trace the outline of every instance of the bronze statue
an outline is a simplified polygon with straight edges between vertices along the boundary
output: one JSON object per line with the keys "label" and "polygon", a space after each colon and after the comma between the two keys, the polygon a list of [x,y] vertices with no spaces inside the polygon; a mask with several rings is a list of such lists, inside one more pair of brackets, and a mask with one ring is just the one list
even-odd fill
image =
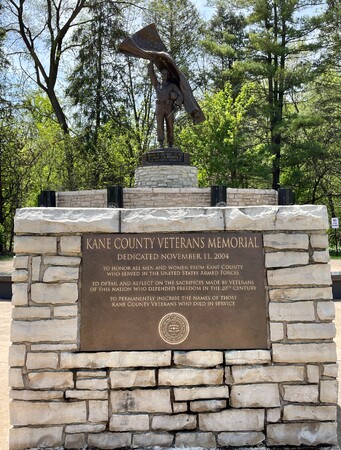
{"label": "bronze statue", "polygon": [[169,71],[165,67],[161,72],[161,82],[158,81],[153,67],[153,63],[151,61],[148,65],[148,70],[151,82],[155,89],[157,98],[156,103],[157,138],[158,141],[161,148],[164,148],[164,125],[166,124],[168,146],[173,148],[174,142],[174,114],[177,108],[180,108],[183,103],[183,96],[181,91],[175,83],[170,81]]}
{"label": "bronze statue", "polygon": [[[191,116],[194,124],[203,122],[205,118],[201,109],[194,97],[190,86],[187,80],[183,74],[178,68],[172,57],[168,53],[156,29],[155,24],[152,24],[145,27],[133,35],[125,39],[119,47],[119,51],[128,55],[150,60],[148,70],[151,81],[156,91],[157,101],[156,111],[157,127],[157,139],[161,147],[163,147],[164,141],[164,124],[166,124],[167,136],[167,140],[169,147],[173,147],[174,143],[174,113],[176,109],[182,105]],[[154,69],[154,64],[161,73],[161,82],[158,81]]]}

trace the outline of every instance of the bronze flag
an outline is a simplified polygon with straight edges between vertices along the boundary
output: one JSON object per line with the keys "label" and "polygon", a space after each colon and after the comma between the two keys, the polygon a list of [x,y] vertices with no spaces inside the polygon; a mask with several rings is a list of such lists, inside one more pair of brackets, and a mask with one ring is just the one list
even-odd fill
{"label": "bronze flag", "polygon": [[179,69],[163,43],[157,31],[155,24],[150,24],[137,32],[131,36],[127,37],[119,46],[118,51],[127,55],[145,59],[152,61],[160,71],[165,68],[169,71],[170,77],[170,81],[176,84],[181,91],[184,97],[184,106],[186,110],[192,117],[193,123],[197,124],[204,121],[205,117],[200,107],[194,97],[190,86],[185,76]]}

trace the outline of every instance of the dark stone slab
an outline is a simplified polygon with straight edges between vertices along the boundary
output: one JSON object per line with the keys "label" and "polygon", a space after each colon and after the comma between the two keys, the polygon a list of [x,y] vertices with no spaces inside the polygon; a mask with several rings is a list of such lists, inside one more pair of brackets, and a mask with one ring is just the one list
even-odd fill
{"label": "dark stone slab", "polygon": [[190,155],[181,151],[180,149],[176,148],[159,148],[161,149],[156,149],[143,154],[142,157],[142,166],[161,165],[190,165]]}

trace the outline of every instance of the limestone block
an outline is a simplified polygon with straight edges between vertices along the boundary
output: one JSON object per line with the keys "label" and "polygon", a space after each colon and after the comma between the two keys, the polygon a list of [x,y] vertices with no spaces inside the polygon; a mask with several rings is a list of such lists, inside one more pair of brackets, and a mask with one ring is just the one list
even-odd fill
{"label": "limestone block", "polygon": [[205,370],[191,369],[159,369],[159,378],[158,383],[161,387],[163,385],[170,386],[193,385],[217,385],[223,383],[223,379],[224,373],[223,369],[209,369]]}
{"label": "limestone block", "polygon": [[186,401],[206,399],[224,399],[229,398],[229,388],[226,386],[215,386],[213,387],[187,388],[175,388],[174,393],[175,401]]}
{"label": "limestone block", "polygon": [[235,383],[250,383],[273,382],[275,383],[289,381],[304,381],[304,370],[303,366],[275,366],[255,367],[249,366],[251,367],[232,367],[232,375]]}
{"label": "limestone block", "polygon": [[28,269],[29,257],[27,256],[15,256],[13,260],[13,268],[16,269]]}
{"label": "limestone block", "polygon": [[324,302],[318,302],[317,305],[317,315],[320,320],[334,320],[335,318],[335,305],[333,301],[326,301]]}
{"label": "limestone block", "polygon": [[48,318],[51,316],[51,312],[49,307],[28,307],[22,306],[24,307],[18,307],[14,308],[12,312],[12,316],[13,320],[17,320],[44,319]]}
{"label": "limestone block", "polygon": [[318,397],[319,393],[318,389],[318,385],[283,385],[283,400],[291,402],[308,403],[318,403]]}
{"label": "limestone block", "polygon": [[67,343],[59,343],[61,344],[55,343],[51,343],[49,344],[31,344],[31,350],[34,351],[75,351],[79,350],[78,344],[76,343],[69,344]]}
{"label": "limestone block", "polygon": [[[120,230],[118,226],[119,220],[119,210],[111,208],[24,208],[17,211],[15,218],[15,233],[31,233],[33,229],[38,234],[56,233],[89,233],[93,232],[100,233],[116,233]],[[15,247],[14,253],[36,253],[36,252],[28,250],[18,252]],[[57,253],[43,250],[37,253]],[[20,251],[23,248],[19,247]]]}
{"label": "limestone block", "polygon": [[332,289],[327,287],[319,288],[316,287],[312,288],[299,288],[277,289],[271,289],[269,292],[269,296],[271,301],[289,301],[312,300],[330,300],[332,297]]}
{"label": "limestone block", "polygon": [[276,230],[325,230],[329,228],[329,221],[326,207],[321,205],[296,205],[294,206],[282,206],[278,207],[278,213],[276,216]]}
{"label": "limestone block", "polygon": [[8,373],[9,385],[10,386],[13,388],[23,388],[25,387],[24,382],[22,370],[21,368],[10,368]]}
{"label": "limestone block", "polygon": [[283,324],[281,323],[271,322],[270,325],[270,333],[271,341],[274,342],[280,341],[284,339],[284,333]]}
{"label": "limestone block", "polygon": [[155,378],[155,370],[139,370],[133,371],[129,370],[123,371],[118,370],[116,371],[111,371],[110,375],[110,379],[111,387],[117,389],[117,388],[140,387],[155,386],[156,383]]}
{"label": "limestone block", "polygon": [[78,424],[76,425],[67,425],[65,428],[65,432],[68,433],[98,433],[105,430],[107,425],[103,424]]}
{"label": "limestone block", "polygon": [[121,211],[121,233],[158,232],[174,232],[197,231],[213,231],[217,230],[223,231],[224,227],[223,210],[219,208],[162,208],[158,209],[142,209],[128,210],[126,209]]}
{"label": "limestone block", "polygon": [[216,449],[216,439],[214,433],[210,433],[196,432],[186,433],[180,432],[176,434],[175,443],[175,448],[195,448]]}
{"label": "limestone block", "polygon": [[190,410],[193,412],[212,412],[219,411],[226,408],[227,404],[227,400],[197,400],[199,401],[194,401],[190,402]]}
{"label": "limestone block", "polygon": [[326,250],[322,251],[314,251],[313,256],[313,261],[316,263],[329,263],[330,259],[329,254],[330,253]]}
{"label": "limestone block", "polygon": [[73,378],[73,374],[70,372],[31,372],[27,375],[28,377],[28,385],[30,389],[60,389],[73,388],[74,384]]}
{"label": "limestone block", "polygon": [[[58,266],[79,266],[81,262],[81,258],[80,257],[72,256],[44,256],[44,263],[45,265]],[[60,242],[64,242],[63,239],[73,238],[77,238],[77,242],[81,243],[80,242],[81,237],[79,236],[70,236],[66,237],[62,237]],[[80,245],[79,247],[79,252],[80,250]]]}
{"label": "limestone block", "polygon": [[338,397],[338,384],[337,380],[321,380],[320,385],[320,400],[321,402],[332,403],[337,403]]}
{"label": "limestone block", "polygon": [[23,428],[11,428],[9,431],[9,450],[20,450],[26,448],[36,447],[45,448],[58,447],[63,445],[63,427],[30,428],[27,427]]}
{"label": "limestone block", "polygon": [[285,405],[283,413],[283,420],[290,421],[312,420],[317,421],[336,421],[336,406],[329,406],[293,405]]}
{"label": "limestone block", "polygon": [[320,371],[319,366],[315,365],[307,365],[307,378],[309,383],[318,383],[320,379]]}
{"label": "limestone block", "polygon": [[303,265],[307,265],[309,262],[309,256],[308,252],[291,252],[280,252],[266,253],[265,258],[265,267],[270,268],[288,267],[292,266]]}
{"label": "limestone block", "polygon": [[87,353],[61,353],[60,360],[60,367],[64,369],[75,368],[90,368],[92,369],[104,367],[124,368],[145,367],[154,367],[169,366],[171,363],[171,351],[153,352],[138,352],[132,351],[130,352],[109,352]]}
{"label": "limestone block", "polygon": [[[22,253],[31,254],[57,254],[57,241],[56,237],[48,236],[15,236],[14,243],[14,253],[18,254]],[[27,231],[32,233],[32,229]]]}
{"label": "limestone block", "polygon": [[25,269],[15,269],[17,270],[13,270],[11,275],[12,281],[13,283],[18,282],[27,282],[28,278],[28,271]]}
{"label": "limestone block", "polygon": [[178,403],[174,402],[173,405],[173,413],[177,414],[178,413],[187,412],[188,409],[187,404],[186,402],[180,402]]}
{"label": "limestone block", "polygon": [[77,371],[77,379],[92,378],[105,378],[107,377],[107,373],[106,370],[95,370],[97,371],[91,370],[86,370],[84,371]]}
{"label": "limestone block", "polygon": [[334,323],[314,323],[304,324],[297,323],[293,324],[287,324],[287,335],[288,339],[314,340],[327,339],[334,339],[336,331]]}
{"label": "limestone block", "polygon": [[106,390],[82,390],[76,389],[74,390],[66,390],[65,393],[65,398],[73,399],[88,400],[104,400],[108,399],[108,391]]}
{"label": "limestone block", "polygon": [[14,400],[36,401],[53,400],[59,400],[63,399],[64,395],[64,391],[29,390],[13,390],[13,388],[10,392],[10,398]]}
{"label": "limestone block", "polygon": [[120,431],[118,432],[127,431],[149,431],[149,416],[146,414],[140,414],[136,415],[136,414],[125,415],[113,414],[110,419],[109,428],[110,431]]}
{"label": "limestone block", "polygon": [[223,352],[215,351],[193,351],[189,352],[174,352],[174,364],[181,366],[204,367],[213,367],[219,365],[223,363]]}
{"label": "limestone block", "polygon": [[31,295],[32,301],[36,303],[51,304],[70,304],[75,303],[78,299],[78,287],[77,283],[48,284],[42,283],[36,283],[31,285]]}
{"label": "limestone block", "polygon": [[225,352],[225,357],[226,365],[259,364],[266,364],[271,362],[271,355],[269,350],[250,350],[242,351],[236,350],[238,351],[229,351]]}
{"label": "limestone block", "polygon": [[301,423],[271,424],[267,426],[267,443],[269,446],[274,445],[278,445],[282,446],[285,445],[300,446],[298,445],[316,446],[322,444],[337,444],[336,423],[325,423],[311,422],[306,423]]}
{"label": "limestone block", "polygon": [[228,447],[229,446],[238,447],[254,445],[255,446],[259,444],[264,441],[265,437],[264,433],[260,432],[232,432],[234,433],[229,432],[225,433],[223,432],[218,435],[217,441],[220,446]]}
{"label": "limestone block", "polygon": [[66,282],[69,281],[77,281],[79,277],[79,267],[59,266],[51,266],[46,269],[43,276],[43,282],[46,283],[62,281]]}
{"label": "limestone block", "polygon": [[26,365],[28,370],[41,369],[57,369],[58,363],[58,354],[55,352],[41,352],[37,353],[29,352],[27,355],[27,360]]}
{"label": "limestone block", "polygon": [[28,284],[24,283],[19,283],[21,284],[13,284],[12,287],[12,305],[15,306],[27,306],[28,304]]}
{"label": "limestone block", "polygon": [[328,235],[325,233],[321,234],[312,234],[310,238],[310,243],[312,248],[315,248],[324,249],[328,248],[329,243],[328,240]]}
{"label": "limestone block", "polygon": [[31,275],[32,281],[42,281],[40,280],[40,276],[41,260],[42,260],[41,256],[34,256],[36,257],[32,257],[32,270]]}
{"label": "limestone block", "polygon": [[154,413],[171,413],[172,411],[171,401],[169,389],[156,390],[144,389],[143,390],[137,389],[132,391],[112,391],[110,395],[111,400],[112,412],[115,413],[137,412]]}
{"label": "limestone block", "polygon": [[70,255],[79,254],[81,251],[81,237],[79,236],[62,236],[60,239],[60,253],[63,255]]}
{"label": "limestone block", "polygon": [[272,408],[267,410],[267,414],[266,419],[268,423],[275,423],[280,421],[281,419],[281,408]]}
{"label": "limestone block", "polygon": [[67,402],[36,402],[12,401],[10,404],[10,410],[11,424],[14,426],[39,425],[54,425],[74,423],[82,423],[86,422],[86,401],[65,403]]}
{"label": "limestone block", "polygon": [[330,266],[327,264],[313,264],[315,265],[303,266],[299,268],[290,268],[270,270],[267,271],[268,281],[269,286],[289,286],[298,285],[296,286],[322,285],[331,286],[331,277]]}
{"label": "limestone block", "polygon": [[235,409],[229,409],[221,412],[204,414],[199,414],[199,429],[205,431],[262,431],[264,430],[264,409],[245,409],[241,410]]}
{"label": "limestone block", "polygon": [[131,433],[112,433],[106,432],[108,433],[89,434],[88,439],[88,445],[95,448],[100,449],[112,449],[126,447],[130,447],[131,443]]}
{"label": "limestone block", "polygon": [[196,415],[184,414],[176,414],[169,416],[165,415],[157,416],[153,416],[151,420],[151,429],[156,430],[163,431],[184,430],[188,430],[195,429],[197,425],[197,419]]}
{"label": "limestone block", "polygon": [[108,389],[108,380],[106,379],[100,379],[94,378],[96,379],[81,379],[76,381],[76,389],[85,390],[104,390]]}
{"label": "limestone block", "polygon": [[226,230],[248,230],[252,231],[263,230],[285,231],[296,230],[313,230],[311,229],[322,230],[328,228],[328,218],[325,206],[307,205],[297,205],[293,206],[257,206],[241,208],[225,208]]}
{"label": "limestone block", "polygon": [[233,382],[233,380],[231,370],[231,366],[227,366],[226,368],[225,366],[225,384],[232,384]]}
{"label": "limestone block", "polygon": [[279,322],[282,321],[299,321],[303,322],[306,321],[311,322],[315,320],[315,315],[314,302],[305,301],[303,302],[286,303],[272,302],[269,303],[269,312],[270,320]]}
{"label": "limestone block", "polygon": [[78,306],[76,305],[69,305],[65,306],[55,306],[53,309],[53,315],[56,319],[58,317],[62,318],[73,317],[77,316],[78,312]]}
{"label": "limestone block", "polygon": [[323,366],[323,368],[322,375],[325,377],[337,378],[338,374],[338,364],[327,364]]}
{"label": "limestone block", "polygon": [[107,422],[108,420],[109,413],[108,408],[108,401],[94,400],[90,400],[88,403],[89,406],[88,419],[89,422]]}
{"label": "limestone block", "polygon": [[65,440],[65,446],[63,446],[67,449],[73,449],[77,448],[78,449],[85,448],[86,446],[86,438],[84,434],[72,434],[70,435],[66,435]]}
{"label": "limestone block", "polygon": [[77,333],[78,319],[67,319],[65,320],[42,320],[30,322],[18,321],[13,321],[11,329],[11,342],[42,342],[46,341],[50,342],[71,341],[77,341]]}
{"label": "limestone block", "polygon": [[230,398],[231,396],[230,402],[231,406],[236,408],[253,407],[251,408],[262,407],[273,407],[280,406],[279,389],[277,384],[264,383],[262,384],[238,385],[232,386],[231,391]]}
{"label": "limestone block", "polygon": [[173,435],[168,433],[153,432],[151,433],[137,434],[133,436],[133,448],[140,447],[140,448],[155,447],[171,447],[173,443]]}
{"label": "limestone block", "polygon": [[307,234],[299,233],[295,234],[283,233],[278,233],[274,234],[264,234],[263,238],[264,246],[265,248],[269,248],[279,250],[308,250],[309,246],[309,239]]}
{"label": "limestone block", "polygon": [[323,363],[336,361],[336,347],[335,343],[327,343],[287,344],[275,344],[273,346],[273,358],[274,362],[287,363],[296,363],[323,362]]}
{"label": "limestone block", "polygon": [[11,367],[19,366],[23,366],[25,362],[26,356],[26,346],[24,345],[18,345],[12,344],[9,348],[9,359],[8,359],[10,368]]}

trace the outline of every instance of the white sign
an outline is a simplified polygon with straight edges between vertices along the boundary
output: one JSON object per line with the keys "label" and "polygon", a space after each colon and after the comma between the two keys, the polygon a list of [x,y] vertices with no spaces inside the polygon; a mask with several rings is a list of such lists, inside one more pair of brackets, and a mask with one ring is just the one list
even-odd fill
{"label": "white sign", "polygon": [[332,218],[331,219],[331,224],[333,229],[339,228],[339,218],[335,217],[334,217]]}

